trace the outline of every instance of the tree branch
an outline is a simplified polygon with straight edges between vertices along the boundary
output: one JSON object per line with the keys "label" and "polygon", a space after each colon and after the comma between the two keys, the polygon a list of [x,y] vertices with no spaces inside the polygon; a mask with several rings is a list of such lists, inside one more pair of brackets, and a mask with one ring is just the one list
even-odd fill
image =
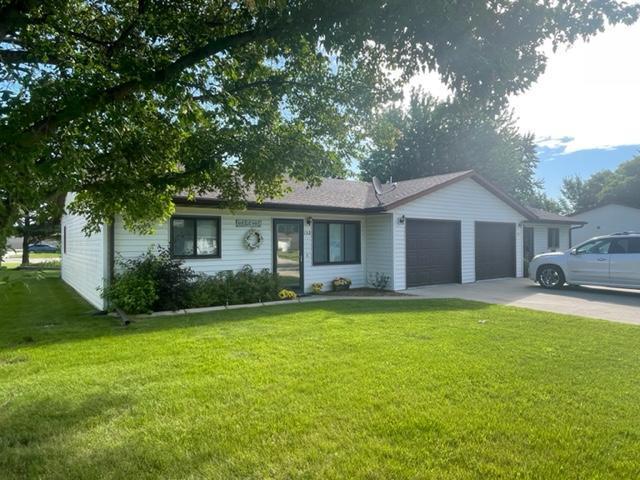
{"label": "tree branch", "polygon": [[39,2],[36,0],[13,0],[0,9],[0,38],[4,38],[7,34],[12,33],[21,27],[30,23],[30,21],[27,16],[28,12],[38,6]]}
{"label": "tree branch", "polygon": [[62,126],[69,122],[95,111],[105,104],[118,102],[137,92],[146,91],[175,78],[186,69],[215,54],[230,48],[239,47],[253,42],[265,40],[277,35],[283,31],[283,26],[276,29],[260,31],[253,30],[245,31],[225,37],[213,40],[202,46],[195,49],[162,68],[143,74],[139,78],[129,80],[109,88],[92,92],[79,101],[75,99],[71,103],[36,122],[6,142],[0,153],[9,143],[23,147],[29,147],[50,137]]}
{"label": "tree branch", "polygon": [[47,60],[33,56],[30,52],[26,51],[10,50],[0,50],[0,63],[7,64],[46,64],[55,65],[59,63],[57,60],[51,58],[47,58]]}

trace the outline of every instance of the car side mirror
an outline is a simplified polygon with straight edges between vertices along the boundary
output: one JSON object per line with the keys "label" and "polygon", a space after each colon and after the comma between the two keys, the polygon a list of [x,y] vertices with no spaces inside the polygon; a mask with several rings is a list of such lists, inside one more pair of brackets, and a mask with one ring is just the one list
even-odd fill
{"label": "car side mirror", "polygon": [[578,255],[578,253],[576,249],[572,249],[570,252],[571,255]]}

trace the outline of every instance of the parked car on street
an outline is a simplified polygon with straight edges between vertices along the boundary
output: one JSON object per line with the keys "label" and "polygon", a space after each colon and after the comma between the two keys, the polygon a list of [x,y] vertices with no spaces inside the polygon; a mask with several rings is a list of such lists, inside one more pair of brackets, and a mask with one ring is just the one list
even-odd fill
{"label": "parked car on street", "polygon": [[58,252],[58,248],[54,246],[46,244],[42,244],[38,243],[40,244],[31,244],[28,248],[30,252],[35,253],[56,253]]}
{"label": "parked car on street", "polygon": [[574,285],[591,285],[640,289],[640,233],[630,232],[622,232],[590,239],[567,251],[541,254],[533,258],[529,266],[529,278],[545,288],[562,288],[565,284]]}

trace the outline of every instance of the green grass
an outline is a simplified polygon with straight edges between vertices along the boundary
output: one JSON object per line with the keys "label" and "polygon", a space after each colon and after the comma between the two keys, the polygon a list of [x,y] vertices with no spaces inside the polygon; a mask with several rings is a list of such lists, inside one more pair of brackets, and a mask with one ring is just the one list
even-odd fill
{"label": "green grass", "polygon": [[640,327],[461,301],[343,301],[228,311],[202,315],[145,319],[125,329],[115,318],[91,315],[91,309],[55,278],[15,284],[0,291],[0,470],[2,478],[420,478],[640,478]]}

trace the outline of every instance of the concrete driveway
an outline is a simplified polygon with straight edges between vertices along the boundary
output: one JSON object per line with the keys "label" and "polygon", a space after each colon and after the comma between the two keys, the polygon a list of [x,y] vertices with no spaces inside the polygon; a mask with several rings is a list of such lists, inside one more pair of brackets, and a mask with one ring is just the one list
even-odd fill
{"label": "concrete driveway", "polygon": [[406,293],[426,298],[458,298],[498,304],[502,304],[558,313],[570,314],[627,323],[640,324],[640,290],[626,290],[595,287],[569,287],[559,290],[545,290],[527,279],[510,279],[487,280],[469,284],[440,285],[410,288]]}

